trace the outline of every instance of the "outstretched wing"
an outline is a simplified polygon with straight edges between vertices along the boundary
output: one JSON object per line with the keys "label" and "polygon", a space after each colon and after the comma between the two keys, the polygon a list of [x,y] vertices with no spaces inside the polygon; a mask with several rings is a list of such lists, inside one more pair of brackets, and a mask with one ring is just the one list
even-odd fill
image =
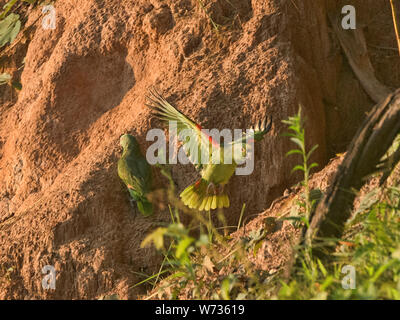
{"label": "outstretched wing", "polygon": [[253,150],[253,146],[255,141],[261,141],[265,134],[267,134],[270,130],[272,125],[272,121],[271,117],[266,116],[261,122],[261,120],[256,123],[255,127],[252,127],[244,132],[241,138],[235,140],[229,144],[225,149],[230,150],[233,154],[233,158],[234,162],[239,163],[243,162],[250,154]]}
{"label": "outstretched wing", "polygon": [[147,98],[150,101],[146,105],[154,111],[154,115],[160,119],[168,123],[171,121],[176,123],[176,131],[178,139],[182,142],[185,153],[191,162],[195,165],[198,170],[202,169],[203,165],[207,163],[211,158],[212,146],[220,148],[219,144],[208,135],[201,130],[201,126],[197,124],[175,108],[170,104],[154,89],[151,89]]}

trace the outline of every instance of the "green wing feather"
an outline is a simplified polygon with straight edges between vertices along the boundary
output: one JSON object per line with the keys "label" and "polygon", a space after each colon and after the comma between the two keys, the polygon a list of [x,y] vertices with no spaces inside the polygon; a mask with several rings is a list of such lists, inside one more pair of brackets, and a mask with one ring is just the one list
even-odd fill
{"label": "green wing feather", "polygon": [[[118,172],[119,176],[128,187],[128,189],[135,191],[130,195],[137,197],[143,197],[149,191],[151,182],[151,177],[150,172],[146,174],[145,172],[140,172],[137,167],[129,165],[129,163],[125,158],[120,158],[118,165]],[[148,176],[146,182],[146,175]]]}
{"label": "green wing feather", "polygon": [[152,183],[152,175],[150,166],[140,152],[140,150],[133,150],[127,147],[118,162],[118,175],[128,188],[128,190],[133,200],[137,202],[138,209],[145,216],[151,215],[153,211],[152,205],[147,198],[147,193],[151,191]]}
{"label": "green wing feather", "polygon": [[[177,126],[177,138],[182,142],[184,150],[189,159],[196,167],[199,171],[203,168],[203,164],[208,163],[203,159],[211,159],[212,145],[212,138],[202,131],[200,126],[183,114],[170,104],[154,89],[149,91],[150,95],[148,97],[149,103],[145,104],[154,111],[154,115],[165,122],[175,121]],[[214,141],[214,146],[220,148],[219,144]]]}

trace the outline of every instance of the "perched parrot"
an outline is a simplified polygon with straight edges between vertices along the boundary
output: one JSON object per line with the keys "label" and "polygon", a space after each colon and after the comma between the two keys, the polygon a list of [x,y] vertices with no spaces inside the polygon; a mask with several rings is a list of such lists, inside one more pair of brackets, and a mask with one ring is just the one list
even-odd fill
{"label": "perched parrot", "polygon": [[123,148],[123,152],[121,157],[118,162],[118,174],[127,187],[131,197],[131,201],[136,201],[139,211],[145,216],[150,216],[153,212],[152,203],[148,200],[146,195],[152,190],[152,175],[151,168],[146,159],[141,152],[139,144],[133,135],[125,134],[120,137],[120,144]]}
{"label": "perched parrot", "polygon": [[[182,142],[182,146],[189,159],[200,173],[201,177],[198,181],[186,188],[180,195],[184,204],[190,208],[202,211],[208,211],[211,209],[226,208],[230,206],[229,198],[224,191],[224,187],[234,173],[239,161],[234,162],[240,157],[243,161],[246,154],[251,148],[250,139],[255,139],[252,141],[260,141],[266,133],[270,130],[272,122],[269,117],[265,117],[263,121],[259,121],[254,129],[252,127],[249,133],[243,133],[241,137],[227,144],[221,145],[203,131],[201,127],[171,105],[158,93],[154,89],[149,91],[147,106],[153,110],[153,114],[158,118],[167,122],[175,120],[176,124],[177,138]],[[218,163],[212,160],[216,153],[220,154],[220,162]],[[202,154],[207,154],[209,161],[204,163]],[[224,162],[224,157],[231,158]],[[239,157],[236,157],[237,153],[241,153]],[[227,152],[223,152],[226,148]]]}

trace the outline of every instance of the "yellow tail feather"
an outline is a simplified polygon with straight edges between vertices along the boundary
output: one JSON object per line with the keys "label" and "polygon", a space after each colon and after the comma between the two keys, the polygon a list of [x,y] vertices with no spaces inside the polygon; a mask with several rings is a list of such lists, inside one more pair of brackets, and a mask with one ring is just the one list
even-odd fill
{"label": "yellow tail feather", "polygon": [[196,209],[200,211],[205,211],[223,208],[229,208],[230,204],[228,196],[225,194],[213,195],[215,194],[207,194],[208,182],[202,179],[193,184],[187,187],[180,195],[183,202],[187,206],[192,209]]}
{"label": "yellow tail feather", "polygon": [[212,198],[211,209],[216,209],[217,207],[217,197],[219,196],[214,195]]}

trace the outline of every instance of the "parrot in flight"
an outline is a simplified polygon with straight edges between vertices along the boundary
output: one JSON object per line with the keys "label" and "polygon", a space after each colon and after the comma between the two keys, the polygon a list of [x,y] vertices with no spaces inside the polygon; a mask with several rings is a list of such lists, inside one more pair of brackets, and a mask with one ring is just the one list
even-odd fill
{"label": "parrot in flight", "polygon": [[[239,161],[237,159],[244,159],[246,151],[250,151],[251,147],[249,142],[260,141],[265,134],[269,132],[272,123],[271,118],[266,116],[263,121],[259,121],[256,126],[247,132],[242,134],[240,138],[226,144],[222,145],[205,132],[202,127],[186,116],[170,104],[154,89],[151,89],[147,98],[149,102],[145,104],[152,109],[155,116],[161,120],[168,122],[173,120],[176,124],[177,137],[182,143],[183,149],[190,160],[200,172],[201,178],[193,184],[184,189],[180,196],[184,204],[190,208],[200,211],[208,211],[211,209],[228,208],[230,204],[228,196],[224,191],[224,187],[228,182],[235,171]],[[219,162],[213,161],[213,157],[219,153]],[[203,154],[208,155],[208,161],[203,161]]]}
{"label": "parrot in flight", "polygon": [[120,137],[120,144],[123,148],[123,152],[121,157],[118,162],[118,175],[127,187],[132,201],[136,201],[138,210],[145,216],[150,216],[153,212],[153,208],[152,204],[148,199],[146,195],[152,190],[152,175],[151,168],[145,157],[142,155],[139,144],[135,138],[129,134],[125,134]]}

